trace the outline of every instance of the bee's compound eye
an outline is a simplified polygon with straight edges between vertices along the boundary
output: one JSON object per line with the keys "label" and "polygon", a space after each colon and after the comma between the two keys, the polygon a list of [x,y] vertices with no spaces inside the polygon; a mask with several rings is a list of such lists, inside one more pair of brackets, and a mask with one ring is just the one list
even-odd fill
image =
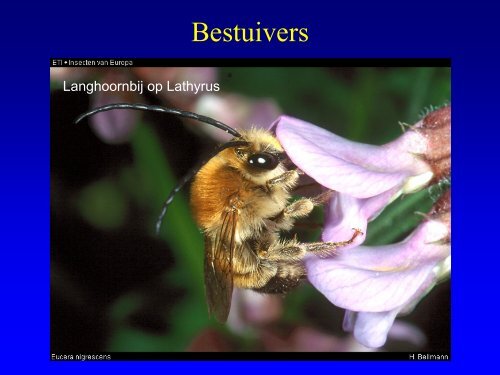
{"label": "bee's compound eye", "polygon": [[248,159],[248,164],[256,168],[268,170],[272,170],[276,168],[279,163],[279,158],[272,154],[266,153],[258,153],[251,155]]}

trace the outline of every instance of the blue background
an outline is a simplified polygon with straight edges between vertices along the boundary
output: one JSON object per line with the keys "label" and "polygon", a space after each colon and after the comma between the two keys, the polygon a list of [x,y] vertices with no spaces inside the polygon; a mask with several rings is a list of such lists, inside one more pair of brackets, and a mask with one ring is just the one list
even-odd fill
{"label": "blue background", "polygon": [[[312,2],[275,4],[255,1],[238,3],[191,2],[126,5],[122,2],[98,2],[88,1],[71,10],[65,5],[16,5],[5,5],[4,14],[15,24],[2,23],[3,46],[7,57],[2,57],[4,105],[1,156],[4,178],[1,186],[3,201],[2,229],[3,237],[2,285],[3,293],[2,324],[3,366],[13,366],[24,371],[50,370],[56,373],[98,371],[129,373],[145,368],[154,371],[191,370],[205,372],[217,367],[219,371],[253,372],[259,369],[299,372],[319,370],[371,371],[375,368],[404,372],[472,370],[490,361],[496,354],[495,294],[489,289],[497,283],[497,252],[491,238],[497,230],[495,216],[498,204],[495,194],[495,175],[498,167],[491,165],[497,159],[496,114],[493,110],[498,102],[498,14],[493,5],[476,1],[473,8],[466,4],[423,1],[417,3],[384,5],[380,2],[332,3],[329,8]],[[452,361],[448,363],[328,363],[227,362],[87,363],[49,361],[49,89],[49,60],[51,56],[82,57],[452,57],[453,146],[453,226]],[[231,27],[237,24],[252,26],[258,21],[263,25],[309,28],[309,43],[210,44],[191,44],[192,21],[202,21],[221,27]]]}

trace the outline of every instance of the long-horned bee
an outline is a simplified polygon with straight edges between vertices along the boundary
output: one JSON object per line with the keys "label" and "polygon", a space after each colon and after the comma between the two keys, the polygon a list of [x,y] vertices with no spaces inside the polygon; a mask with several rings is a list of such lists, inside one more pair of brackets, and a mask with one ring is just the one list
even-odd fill
{"label": "long-horned bee", "polygon": [[165,202],[156,227],[158,232],[164,216],[176,193],[190,180],[194,178],[191,187],[191,205],[194,217],[205,236],[205,259],[204,264],[206,297],[209,311],[221,322],[226,322],[230,309],[233,286],[252,289],[264,293],[284,293],[296,286],[307,274],[302,260],[307,253],[326,254],[339,247],[352,243],[361,232],[355,228],[352,237],[346,241],[302,243],[295,239],[289,240],[280,239],[280,231],[290,230],[297,219],[307,217],[315,207],[325,202],[331,192],[324,193],[312,198],[302,198],[290,203],[292,189],[297,186],[300,170],[286,168],[286,154],[280,143],[268,130],[256,129],[240,132],[212,118],[185,111],[141,104],[113,104],[97,108],[82,114],[75,122],[99,112],[117,109],[132,109],[167,113],[200,121],[216,127],[232,135],[233,139],[219,147],[209,160],[186,175],[171,192]]}

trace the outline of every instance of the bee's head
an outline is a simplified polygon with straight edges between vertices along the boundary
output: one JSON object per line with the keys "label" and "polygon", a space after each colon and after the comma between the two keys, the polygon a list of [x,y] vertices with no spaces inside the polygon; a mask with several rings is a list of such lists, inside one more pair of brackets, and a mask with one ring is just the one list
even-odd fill
{"label": "bee's head", "polygon": [[229,165],[239,171],[249,180],[257,184],[261,184],[268,180],[281,174],[286,170],[283,164],[285,157],[284,150],[278,141],[269,131],[261,129],[252,129],[250,130],[241,132],[241,140],[248,143],[246,145],[230,148],[223,151],[223,157],[225,157]]}

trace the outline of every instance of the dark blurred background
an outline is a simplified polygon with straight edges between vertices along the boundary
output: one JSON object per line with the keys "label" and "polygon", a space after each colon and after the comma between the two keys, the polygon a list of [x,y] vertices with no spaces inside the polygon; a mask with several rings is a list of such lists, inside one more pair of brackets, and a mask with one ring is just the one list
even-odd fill
{"label": "dark blurred background", "polygon": [[[120,115],[109,112],[75,125],[73,120],[92,106],[114,102],[141,102],[185,109],[208,115],[236,127],[254,124],[266,127],[282,112],[316,124],[352,140],[380,145],[395,138],[403,132],[397,122],[414,123],[432,106],[442,105],[450,100],[450,68],[217,68],[52,69],[51,77],[51,352],[224,350],[249,351],[301,350],[300,340],[324,341],[330,350],[364,350],[342,331],[343,310],[335,307],[309,285],[304,285],[283,298],[258,299],[242,294],[229,323],[225,327],[209,319],[204,297],[203,276],[203,240],[190,215],[186,190],[178,196],[170,208],[160,238],[154,234],[154,224],[164,199],[177,180],[212,150],[221,140],[220,135],[205,126],[165,115],[127,111]],[[419,303],[411,314],[401,319],[404,330],[414,336],[390,339],[382,350],[448,351],[450,346],[450,282],[443,282]],[[402,199],[393,203],[370,225],[366,244],[387,244],[403,239],[421,219],[415,212],[427,212],[439,191],[428,189],[409,197],[411,204],[401,205]],[[168,92],[153,94],[64,92],[64,82],[127,82],[131,80],[149,82],[218,82],[221,91],[196,94]],[[316,232],[301,235],[311,240],[318,236]]]}

